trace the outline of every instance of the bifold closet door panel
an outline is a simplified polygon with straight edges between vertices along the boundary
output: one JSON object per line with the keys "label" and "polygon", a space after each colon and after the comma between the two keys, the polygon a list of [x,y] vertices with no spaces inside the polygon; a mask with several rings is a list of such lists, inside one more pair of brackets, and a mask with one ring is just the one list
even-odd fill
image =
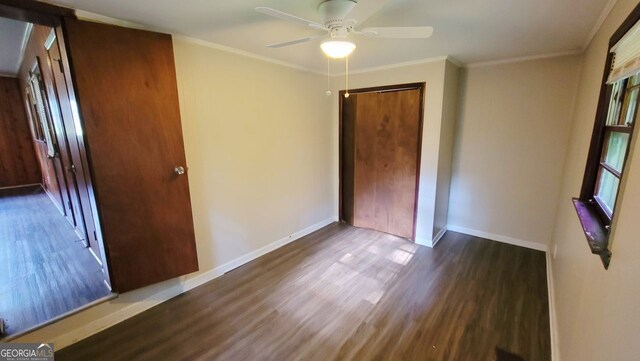
{"label": "bifold closet door panel", "polygon": [[355,122],[354,199],[353,226],[373,229],[411,239],[414,239],[414,218],[416,203],[416,192],[421,124],[420,116],[421,110],[421,92],[418,88],[411,90],[363,93],[357,94],[357,106]]}
{"label": "bifold closet door panel", "polygon": [[105,247],[108,257],[112,285],[115,291],[124,292],[196,271],[198,267],[187,173],[176,171],[176,167],[187,168],[182,133],[172,41],[169,35],[71,19],[66,19],[64,24],[67,47],[84,130]]}
{"label": "bifold closet door panel", "polygon": [[341,197],[342,201],[341,206],[341,217],[345,222],[353,225],[354,219],[354,178],[355,134],[355,121],[357,105],[357,94],[353,94],[347,98],[343,98],[342,103],[342,126],[341,130],[342,134],[341,138],[342,144],[342,164]]}
{"label": "bifold closet door panel", "polygon": [[86,239],[85,244],[90,247],[97,259],[102,259],[100,247],[98,243],[93,212],[91,207],[90,182],[87,180],[88,176],[82,158],[85,157],[84,148],[74,122],[72,105],[69,96],[69,89],[66,82],[62,61],[62,57],[56,32],[52,30],[50,37],[51,41],[47,50],[59,105],[68,145],[69,152],[68,157],[71,164],[71,169],[67,169],[67,173],[70,178],[68,185],[72,201],[75,205],[74,210],[79,224],[83,227]]}

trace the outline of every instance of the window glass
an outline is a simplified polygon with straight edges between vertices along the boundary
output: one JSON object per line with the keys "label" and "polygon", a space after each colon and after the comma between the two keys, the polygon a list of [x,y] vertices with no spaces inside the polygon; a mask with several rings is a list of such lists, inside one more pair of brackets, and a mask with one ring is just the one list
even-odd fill
{"label": "window glass", "polygon": [[619,113],[620,115],[621,102],[623,87],[623,81],[620,81],[612,85],[611,97],[610,99],[607,117],[606,125],[614,125],[618,123]]}
{"label": "window glass", "polygon": [[605,163],[613,168],[617,171],[621,173],[626,153],[627,147],[629,140],[629,133],[609,132],[607,139],[604,161]]}
{"label": "window glass", "polygon": [[609,40],[610,47],[605,55],[607,66],[603,74],[596,114],[586,168],[579,198],[573,200],[592,252],[599,255],[605,267],[609,266],[611,253],[608,248],[612,225],[616,216],[614,212],[622,181],[629,165],[624,162],[631,146],[637,116],[640,108],[640,12],[636,8],[615,32]]}
{"label": "window glass", "polygon": [[636,74],[629,78],[628,88],[629,87],[630,87],[640,84],[640,74]]}
{"label": "window glass", "polygon": [[609,216],[612,214],[615,207],[615,203],[618,189],[619,185],[619,179],[614,175],[605,169],[601,167],[600,172],[598,179],[597,190],[596,195],[599,199],[608,212]]}
{"label": "window glass", "polygon": [[622,116],[620,118],[620,125],[630,125],[633,123],[636,111],[638,97],[638,93],[640,89],[640,87],[636,87],[629,89],[626,93],[622,112]]}

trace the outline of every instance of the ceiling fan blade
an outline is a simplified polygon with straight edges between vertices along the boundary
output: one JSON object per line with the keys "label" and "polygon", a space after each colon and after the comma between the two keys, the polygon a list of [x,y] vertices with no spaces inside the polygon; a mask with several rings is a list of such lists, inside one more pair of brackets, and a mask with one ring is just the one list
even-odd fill
{"label": "ceiling fan blade", "polygon": [[390,0],[358,0],[356,5],[345,17],[345,19],[355,19],[358,24],[362,24],[371,16],[382,8],[384,4]]}
{"label": "ceiling fan blade", "polygon": [[422,38],[428,38],[432,36],[433,32],[433,28],[428,26],[422,27],[378,27],[364,28],[357,33],[368,37],[383,38],[411,38],[415,39]]}
{"label": "ceiling fan blade", "polygon": [[257,7],[254,9],[258,12],[290,22],[305,26],[310,27],[321,30],[326,29],[324,25],[311,21],[289,14],[278,10],[266,7]]}
{"label": "ceiling fan blade", "polygon": [[280,48],[288,46],[302,43],[311,41],[312,40],[323,37],[325,35],[319,35],[317,36],[312,36],[299,39],[290,41],[273,44],[267,45],[267,47],[272,48]]}

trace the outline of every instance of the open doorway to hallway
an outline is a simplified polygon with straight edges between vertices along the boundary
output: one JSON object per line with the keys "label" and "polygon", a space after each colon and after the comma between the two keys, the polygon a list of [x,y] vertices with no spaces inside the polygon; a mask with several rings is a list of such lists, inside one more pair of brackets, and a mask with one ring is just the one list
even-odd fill
{"label": "open doorway to hallway", "polygon": [[63,70],[59,63],[62,59],[58,36],[54,28],[0,17],[0,46],[3,50],[0,60],[0,175],[0,324],[0,337],[9,339],[52,322],[93,303],[110,298],[111,292],[100,246],[97,241],[97,229],[90,194],[90,177],[81,140],[81,130],[74,122],[68,89]]}

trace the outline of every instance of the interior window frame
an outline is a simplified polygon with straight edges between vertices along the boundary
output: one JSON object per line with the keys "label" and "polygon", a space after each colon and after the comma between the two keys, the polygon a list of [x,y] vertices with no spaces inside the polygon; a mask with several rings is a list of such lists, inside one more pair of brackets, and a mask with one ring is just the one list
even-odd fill
{"label": "interior window frame", "polygon": [[[638,111],[640,108],[640,98],[636,98],[635,103],[635,110],[633,115],[633,119],[630,125],[621,125],[622,118],[627,116],[624,113],[628,90],[632,88],[639,88],[640,85],[635,85],[628,87],[628,79],[624,79],[621,89],[622,93],[622,98],[620,101],[620,107],[615,117],[615,124],[607,124],[608,116],[604,119],[603,135],[600,141],[600,157],[597,166],[597,170],[591,191],[587,199],[593,201],[605,227],[611,227],[615,212],[615,208],[618,203],[620,188],[620,184],[624,176],[630,147],[633,134],[634,126],[638,117]],[[615,169],[612,165],[606,163],[606,159],[608,148],[608,141],[611,133],[625,133],[629,135],[624,152],[622,165],[620,170]],[[609,209],[604,200],[597,196],[599,185],[601,172],[608,172],[618,179],[618,186],[614,200],[613,209]],[[608,115],[612,102],[608,102],[607,107],[607,113]],[[607,87],[614,88],[613,84]],[[609,90],[607,94],[612,94]]]}
{"label": "interior window frame", "polygon": [[[611,229],[620,201],[620,189],[627,165],[627,161],[634,136],[635,124],[639,121],[640,99],[636,99],[636,108],[631,125],[620,125],[620,120],[624,112],[624,103],[627,96],[627,90],[628,78],[623,80],[621,95],[616,102],[612,101],[612,93],[616,84],[607,84],[609,73],[613,64],[614,56],[609,50],[640,20],[640,4],[638,4],[610,38],[602,79],[595,120],[580,194],[579,198],[574,198],[573,202],[592,253],[600,256],[604,266],[607,270],[612,255],[609,249],[609,237]],[[609,132],[624,132],[629,134],[628,140],[621,169],[618,175],[603,167]],[[600,174],[601,170],[612,173],[619,181],[613,206],[614,209],[609,210],[602,200],[597,196]],[[615,112],[615,123],[608,125],[610,109],[615,104],[619,105]]]}

